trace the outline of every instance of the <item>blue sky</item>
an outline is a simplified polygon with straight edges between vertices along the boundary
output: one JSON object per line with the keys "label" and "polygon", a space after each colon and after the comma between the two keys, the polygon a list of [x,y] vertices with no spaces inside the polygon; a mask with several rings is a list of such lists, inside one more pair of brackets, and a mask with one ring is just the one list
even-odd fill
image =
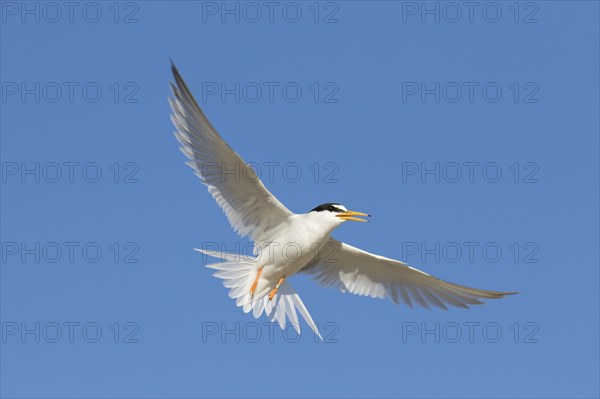
{"label": "blue sky", "polygon": [[[598,3],[593,1],[477,2],[470,8],[459,2],[275,2],[271,7],[261,2],[83,2],[74,4],[2,1],[1,20],[1,189],[1,396],[6,397],[528,397],[599,397],[599,339],[598,209],[599,57]],[[333,236],[372,252],[400,259],[444,279],[481,288],[523,292],[470,310],[413,310],[377,300],[346,295],[318,287],[304,275],[290,280],[325,333],[325,343],[316,343],[305,325],[300,339],[290,330],[287,335],[238,310],[193,247],[216,245],[230,251],[245,247],[179,153],[169,117],[169,56],[173,59],[218,131],[249,162],[254,162],[270,190],[294,212],[306,212],[322,202],[338,202],[373,215],[372,224],[344,224]]]}

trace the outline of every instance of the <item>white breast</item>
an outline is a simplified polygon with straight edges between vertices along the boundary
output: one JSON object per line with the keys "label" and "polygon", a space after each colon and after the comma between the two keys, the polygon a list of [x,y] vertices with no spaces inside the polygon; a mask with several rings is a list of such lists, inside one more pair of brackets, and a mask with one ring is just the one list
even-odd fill
{"label": "white breast", "polygon": [[329,237],[336,225],[318,213],[312,213],[291,215],[285,226],[275,229],[273,234],[270,238],[271,242],[261,249],[260,264],[265,266],[261,277],[275,283],[282,277],[287,277],[296,273],[314,259]]}

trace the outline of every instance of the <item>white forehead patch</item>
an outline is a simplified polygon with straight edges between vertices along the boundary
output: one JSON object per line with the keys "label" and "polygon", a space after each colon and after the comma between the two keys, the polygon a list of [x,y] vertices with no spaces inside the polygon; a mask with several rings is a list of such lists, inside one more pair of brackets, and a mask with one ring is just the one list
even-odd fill
{"label": "white forehead patch", "polygon": [[339,205],[337,204],[333,206],[336,207],[338,209],[343,210],[341,211],[345,212],[347,211],[347,207],[346,209],[343,205]]}

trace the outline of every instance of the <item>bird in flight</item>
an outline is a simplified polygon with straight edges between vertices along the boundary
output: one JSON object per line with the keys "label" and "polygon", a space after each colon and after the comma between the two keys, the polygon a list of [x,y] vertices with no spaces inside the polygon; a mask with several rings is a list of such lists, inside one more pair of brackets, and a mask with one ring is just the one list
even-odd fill
{"label": "bird in flight", "polygon": [[264,313],[284,330],[288,319],[299,335],[300,329],[297,312],[302,316],[312,331],[321,338],[318,328],[299,296],[288,282],[288,278],[298,273],[310,273],[320,284],[358,295],[389,299],[397,304],[402,303],[412,307],[414,303],[429,309],[432,305],[446,310],[448,305],[465,308],[482,303],[479,299],[493,299],[516,293],[484,290],[454,284],[429,275],[400,261],[367,252],[333,238],[329,235],[345,221],[366,222],[370,215],[349,210],[339,203],[324,203],[305,213],[297,214],[290,211],[265,187],[251,167],[227,144],[207,119],[173,63],[171,67],[175,82],[171,84],[173,95],[169,100],[172,110],[172,121],[176,128],[175,134],[181,145],[180,149],[189,159],[189,164],[225,213],[233,229],[242,237],[248,236],[254,243],[254,256],[196,249],[223,261],[206,266],[217,270],[214,276],[220,278],[238,307],[258,318]]}

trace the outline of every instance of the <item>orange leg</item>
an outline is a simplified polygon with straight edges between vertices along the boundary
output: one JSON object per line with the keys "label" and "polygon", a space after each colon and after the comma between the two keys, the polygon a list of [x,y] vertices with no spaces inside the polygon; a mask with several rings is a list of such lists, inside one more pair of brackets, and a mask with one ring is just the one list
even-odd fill
{"label": "orange leg", "polygon": [[285,277],[280,278],[280,279],[275,287],[270,293],[268,298],[270,302],[276,294],[281,284],[284,282],[285,278]]}
{"label": "orange leg", "polygon": [[257,275],[250,289],[250,295],[252,299],[258,284],[259,279],[261,275],[263,268],[264,267],[260,267],[257,272]]}

